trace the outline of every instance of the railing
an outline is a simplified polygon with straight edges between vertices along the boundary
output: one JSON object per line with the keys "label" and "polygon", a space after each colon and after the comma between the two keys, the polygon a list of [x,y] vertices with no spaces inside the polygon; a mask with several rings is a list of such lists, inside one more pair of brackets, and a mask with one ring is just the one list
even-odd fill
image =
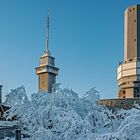
{"label": "railing", "polygon": [[57,75],[58,73],[58,68],[51,66],[44,66],[42,67],[38,67],[36,70],[37,74],[44,72],[48,72],[53,73]]}
{"label": "railing", "polygon": [[11,127],[18,126],[18,124],[19,126],[18,121],[0,121],[0,127]]}

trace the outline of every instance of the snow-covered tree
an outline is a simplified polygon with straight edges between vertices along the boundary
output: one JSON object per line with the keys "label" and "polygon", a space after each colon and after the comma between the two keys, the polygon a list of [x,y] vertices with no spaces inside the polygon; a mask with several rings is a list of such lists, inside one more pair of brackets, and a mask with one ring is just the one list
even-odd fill
{"label": "snow-covered tree", "polygon": [[43,92],[31,94],[30,100],[26,93],[24,86],[18,88],[11,91],[7,96],[5,103],[5,105],[11,108],[5,113],[6,119],[11,119],[16,116],[21,125],[22,132],[25,136],[29,136],[31,140],[93,140],[139,140],[140,134],[140,107],[136,104],[133,109],[129,110],[118,110],[114,112],[105,107],[97,105],[96,102],[100,98],[99,93],[94,89],[96,88],[91,88],[84,96],[80,98],[77,93],[72,90],[68,89],[63,89],[59,88],[59,84],[54,86],[54,92],[50,94]]}

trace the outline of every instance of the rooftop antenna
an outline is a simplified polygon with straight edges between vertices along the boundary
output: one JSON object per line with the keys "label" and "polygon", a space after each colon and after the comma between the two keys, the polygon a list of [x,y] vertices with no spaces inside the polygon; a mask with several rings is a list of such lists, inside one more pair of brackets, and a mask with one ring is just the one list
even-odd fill
{"label": "rooftop antenna", "polygon": [[2,103],[2,87],[4,86],[0,85],[0,106]]}
{"label": "rooftop antenna", "polygon": [[49,46],[49,25],[50,15],[48,10],[47,22],[46,33],[46,54],[50,55]]}

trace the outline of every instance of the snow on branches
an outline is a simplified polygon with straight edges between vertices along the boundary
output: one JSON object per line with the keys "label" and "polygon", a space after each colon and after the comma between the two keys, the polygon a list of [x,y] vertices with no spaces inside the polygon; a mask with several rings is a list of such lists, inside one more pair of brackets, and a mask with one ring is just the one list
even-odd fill
{"label": "snow on branches", "polygon": [[120,110],[113,112],[102,106],[97,105],[96,101],[100,99],[100,96],[98,92],[95,88],[91,88],[88,92],[85,93],[83,97],[80,98],[77,93],[72,90],[59,88],[59,84],[54,85],[53,94],[43,92],[35,93],[31,95],[30,100],[28,97],[25,90],[24,85],[18,88],[13,90],[8,94],[6,98],[5,105],[11,108],[5,113],[6,119],[11,119],[15,116],[21,124],[22,134],[25,136],[29,136],[31,140],[90,140],[92,139],[97,140],[117,140],[138,139],[140,136],[140,125],[139,121],[140,117],[140,112],[139,107],[135,108],[131,110]]}

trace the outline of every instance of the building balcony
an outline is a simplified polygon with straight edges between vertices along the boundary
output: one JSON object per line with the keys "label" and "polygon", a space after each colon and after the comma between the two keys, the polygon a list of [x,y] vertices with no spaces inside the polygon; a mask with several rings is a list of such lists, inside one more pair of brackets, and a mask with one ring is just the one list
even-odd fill
{"label": "building balcony", "polygon": [[58,75],[58,71],[59,69],[55,67],[47,65],[48,66],[41,66],[36,68],[36,72],[37,74],[44,73],[51,73],[57,75]]}
{"label": "building balcony", "polygon": [[128,77],[136,75],[140,75],[140,61],[132,61],[134,62],[123,63],[125,64],[120,64],[117,70],[117,80],[118,80],[124,77]]}

